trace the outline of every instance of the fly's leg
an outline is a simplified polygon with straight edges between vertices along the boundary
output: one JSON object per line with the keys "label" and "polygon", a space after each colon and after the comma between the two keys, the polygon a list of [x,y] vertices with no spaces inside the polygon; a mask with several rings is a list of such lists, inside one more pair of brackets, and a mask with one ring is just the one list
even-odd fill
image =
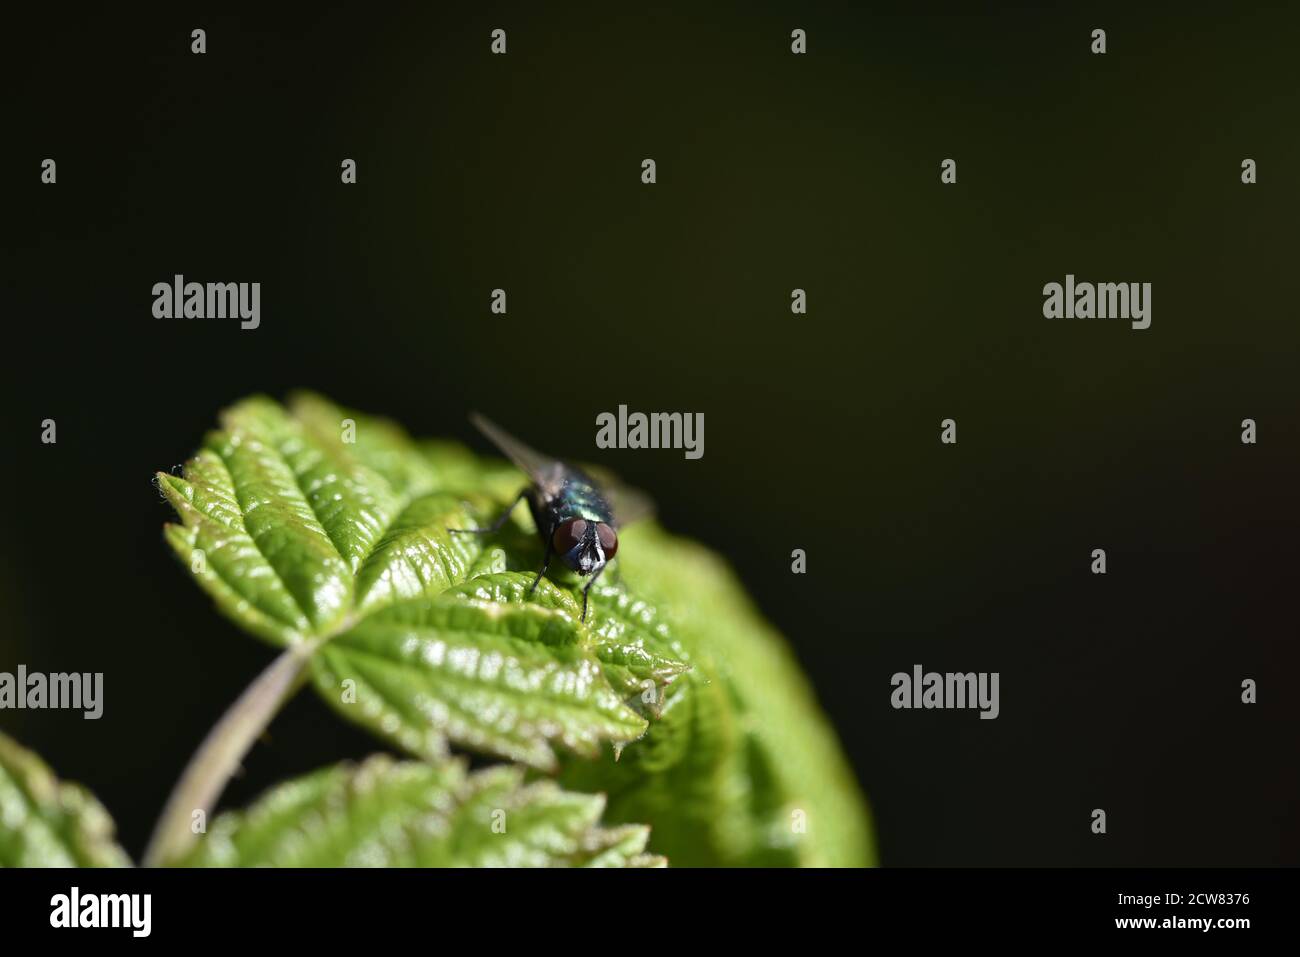
{"label": "fly's leg", "polygon": [[583,609],[580,621],[585,623],[588,605],[588,594],[591,588],[605,569],[607,562],[602,561],[592,572],[590,581],[586,585],[583,590]]}
{"label": "fly's leg", "polygon": [[546,543],[542,567],[541,568],[527,593],[528,597],[532,595],[540,581],[547,571],[553,552],[553,545],[550,537],[548,536]]}
{"label": "fly's leg", "polygon": [[503,513],[488,528],[480,528],[460,529],[448,528],[447,531],[451,533],[476,534],[493,534],[501,529],[519,503],[526,497],[527,488],[519,493],[519,495]]}

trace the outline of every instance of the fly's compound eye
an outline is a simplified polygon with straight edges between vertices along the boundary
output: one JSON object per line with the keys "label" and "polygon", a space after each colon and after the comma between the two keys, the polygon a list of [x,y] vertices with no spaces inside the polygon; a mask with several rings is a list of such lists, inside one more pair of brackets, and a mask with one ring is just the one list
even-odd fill
{"label": "fly's compound eye", "polygon": [[557,526],[552,537],[552,543],[555,550],[561,555],[565,555],[582,543],[585,537],[588,523],[581,519],[572,519]]}
{"label": "fly's compound eye", "polygon": [[618,548],[618,538],[615,529],[606,523],[597,523],[596,530],[604,556],[607,561],[614,557]]}

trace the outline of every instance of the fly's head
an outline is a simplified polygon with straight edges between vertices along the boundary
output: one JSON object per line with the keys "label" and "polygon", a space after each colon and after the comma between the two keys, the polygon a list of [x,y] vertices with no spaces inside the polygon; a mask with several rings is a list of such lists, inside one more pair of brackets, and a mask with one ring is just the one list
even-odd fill
{"label": "fly's head", "polygon": [[597,570],[616,555],[618,544],[617,532],[607,523],[578,518],[565,521],[557,526],[552,537],[552,545],[568,567],[581,575],[588,575]]}

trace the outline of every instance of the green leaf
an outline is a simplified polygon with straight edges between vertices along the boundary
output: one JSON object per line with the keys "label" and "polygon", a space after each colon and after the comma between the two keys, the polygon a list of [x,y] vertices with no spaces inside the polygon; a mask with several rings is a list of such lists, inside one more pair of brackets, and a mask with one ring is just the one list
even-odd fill
{"label": "green leaf", "polygon": [[579,622],[582,579],[555,568],[528,594],[542,555],[531,521],[522,507],[496,536],[447,536],[446,527],[482,526],[513,500],[525,478],[507,464],[444,441],[413,442],[394,424],[341,409],[316,396],[299,396],[285,409],[263,398],[238,404],[180,478],[160,476],[160,485],[183,519],[167,536],[188,567],[196,547],[208,556],[194,576],[233,620],[278,646],[305,640],[319,646],[309,666],[313,684],[333,708],[411,753],[436,760],[451,742],[559,773],[565,788],[609,795],[608,821],[653,826],[651,848],[679,865],[863,865],[875,860],[868,810],[834,734],[784,640],[764,621],[726,564],[707,550],[644,521],[621,532],[619,556],[592,592],[587,622]]}
{"label": "green leaf", "polygon": [[182,519],[164,533],[178,557],[223,612],[248,631],[279,647],[310,643],[312,683],[332,708],[413,754],[434,759],[447,753],[447,741],[546,769],[555,767],[555,747],[594,756],[604,740],[620,744],[639,738],[655,711],[641,706],[642,685],[661,688],[687,669],[648,625],[595,616],[584,626],[571,593],[545,580],[529,601],[527,592],[541,555],[527,525],[511,524],[493,538],[451,533],[448,529],[480,527],[515,497],[525,479],[510,466],[483,462],[453,443],[414,443],[391,422],[341,409],[316,396],[296,396],[289,411],[265,397],[246,400],[229,409],[180,476],[159,473],[157,485]]}
{"label": "green leaf", "polygon": [[223,814],[215,820],[204,838],[181,863],[192,866],[266,866],[299,867],[371,866],[467,867],[492,866],[552,867],[557,866],[618,867],[663,865],[663,859],[644,853],[649,830],[642,826],[603,828],[597,825],[605,802],[601,796],[567,793],[548,780],[525,784],[520,769],[500,766],[468,775],[462,761],[436,763],[398,762],[379,754],[360,764],[331,767],[276,787],[246,811]]}
{"label": "green leaf", "polygon": [[39,757],[0,733],[0,867],[119,867],[131,865],[128,856],[114,841],[112,820],[96,799],[78,785],[59,782]]}
{"label": "green leaf", "polygon": [[[875,862],[875,853],[866,806],[834,735],[789,649],[757,612],[726,563],[706,549],[647,524],[630,528],[619,537],[625,579],[657,607],[693,669],[667,689],[660,719],[620,760],[568,761],[559,779],[567,787],[609,794],[608,821],[646,821],[654,828],[653,849],[668,856],[676,866],[861,866]],[[604,605],[616,597],[594,589],[592,601]]]}
{"label": "green leaf", "polygon": [[[653,702],[658,696],[646,693],[665,686],[689,670],[683,646],[672,638],[670,630],[650,604],[617,588],[602,591],[602,602],[589,608],[586,635],[607,679],[631,707],[641,708],[648,696]],[[570,592],[543,578],[534,588],[535,573],[485,571],[463,583],[448,589],[445,595],[459,597],[483,606],[525,607],[530,610],[547,609],[571,624],[581,617],[581,602]]]}
{"label": "green leaf", "polygon": [[361,722],[415,754],[437,757],[441,733],[466,746],[545,768],[553,767],[552,741],[582,754],[595,755],[601,740],[629,741],[643,733],[646,722],[628,706],[609,684],[577,618],[536,604],[499,605],[454,594],[393,604],[369,616],[322,647],[312,660],[313,677],[324,698],[344,715]]}

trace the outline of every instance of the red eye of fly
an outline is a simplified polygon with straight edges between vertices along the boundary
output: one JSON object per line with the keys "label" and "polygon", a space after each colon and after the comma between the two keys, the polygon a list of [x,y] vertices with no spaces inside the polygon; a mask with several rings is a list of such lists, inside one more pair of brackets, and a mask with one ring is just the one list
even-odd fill
{"label": "red eye of fly", "polygon": [[618,548],[618,540],[616,530],[606,523],[597,523],[596,528],[601,548],[607,561],[615,556]]}
{"label": "red eye of fly", "polygon": [[555,551],[562,555],[566,554],[582,542],[586,534],[587,522],[581,519],[572,519],[557,526],[553,534],[552,543]]}

